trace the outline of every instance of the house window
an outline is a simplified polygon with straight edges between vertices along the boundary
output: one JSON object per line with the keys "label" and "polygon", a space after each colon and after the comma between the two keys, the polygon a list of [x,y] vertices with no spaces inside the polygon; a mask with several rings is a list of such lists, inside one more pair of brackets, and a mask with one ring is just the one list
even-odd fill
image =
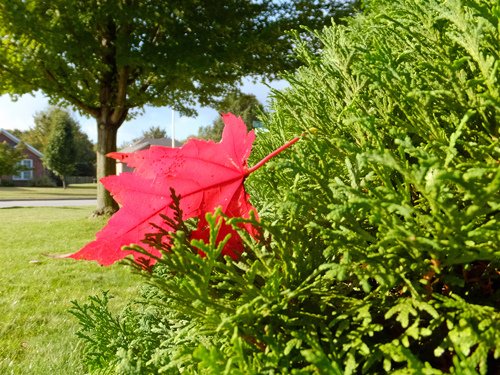
{"label": "house window", "polygon": [[18,175],[12,176],[13,180],[32,180],[33,178],[33,160],[31,159],[25,159],[21,161],[20,160],[19,164],[28,169],[21,171]]}

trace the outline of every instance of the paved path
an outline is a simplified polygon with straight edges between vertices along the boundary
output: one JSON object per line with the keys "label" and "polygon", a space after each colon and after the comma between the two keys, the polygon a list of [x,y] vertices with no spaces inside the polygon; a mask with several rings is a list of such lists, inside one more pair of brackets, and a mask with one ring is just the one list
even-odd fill
{"label": "paved path", "polygon": [[75,199],[73,200],[31,200],[14,201],[16,200],[8,201],[0,201],[0,208],[25,207],[40,207],[45,206],[49,207],[74,206],[85,206],[96,205],[96,199]]}

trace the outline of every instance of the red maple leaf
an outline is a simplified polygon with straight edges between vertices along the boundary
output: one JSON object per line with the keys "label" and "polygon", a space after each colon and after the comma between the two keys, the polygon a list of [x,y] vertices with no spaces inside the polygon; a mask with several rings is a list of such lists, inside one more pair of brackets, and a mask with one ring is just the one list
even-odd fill
{"label": "red maple leaf", "polygon": [[[121,161],[134,168],[133,172],[103,178],[101,181],[121,207],[113,216],[102,230],[97,233],[96,239],[69,257],[76,259],[94,260],[103,265],[109,265],[131,254],[138,263],[155,263],[145,255],[131,250],[121,250],[124,246],[141,243],[146,234],[155,232],[158,226],[168,231],[172,230],[160,215],[172,217],[173,213],[172,205],[171,188],[180,198],[180,207],[183,213],[183,220],[195,217],[199,218],[198,229],[192,233],[192,238],[207,238],[205,214],[219,207],[226,216],[248,218],[251,211],[255,209],[250,203],[243,184],[245,177],[258,168],[275,155],[296,142],[299,138],[294,139],[271,154],[252,168],[247,168],[247,161],[255,136],[253,131],[248,132],[242,120],[231,114],[227,114],[222,116],[225,126],[220,143],[196,139],[192,139],[180,148],[153,146],[147,150],[130,153],[113,153],[109,156]],[[230,232],[232,236],[222,253],[235,258],[243,251],[243,246],[236,232],[225,224],[218,235],[222,238]],[[145,250],[157,257],[161,255],[159,251],[145,243],[142,244]],[[244,227],[251,235],[256,236],[256,229],[246,223]]]}

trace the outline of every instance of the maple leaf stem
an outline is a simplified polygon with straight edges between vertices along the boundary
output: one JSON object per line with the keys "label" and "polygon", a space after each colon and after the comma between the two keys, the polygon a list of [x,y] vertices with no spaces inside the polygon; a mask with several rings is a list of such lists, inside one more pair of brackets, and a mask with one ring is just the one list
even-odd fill
{"label": "maple leaf stem", "polygon": [[279,154],[286,149],[291,146],[295,143],[300,140],[300,137],[296,137],[291,140],[269,154],[256,164],[247,170],[245,175],[247,176],[255,171],[261,167],[271,159],[275,156]]}

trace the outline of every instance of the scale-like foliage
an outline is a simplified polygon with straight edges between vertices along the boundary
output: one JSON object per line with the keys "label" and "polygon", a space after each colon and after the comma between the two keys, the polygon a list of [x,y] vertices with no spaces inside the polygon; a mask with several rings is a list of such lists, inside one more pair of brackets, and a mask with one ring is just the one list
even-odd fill
{"label": "scale-like foliage", "polygon": [[[239,260],[221,259],[221,243],[216,243],[221,214],[206,217],[211,229],[210,241],[188,240],[188,233],[178,229],[173,236],[174,245],[157,266],[161,273],[145,274],[153,288],[145,303],[163,310],[172,326],[170,333],[147,363],[169,362],[153,368],[166,373],[259,374],[273,373],[316,374],[439,374],[443,373],[494,374],[500,370],[500,71],[499,30],[500,8],[494,0],[402,1],[370,0],[366,12],[343,26],[333,26],[317,34],[324,47],[319,53],[299,47],[298,53],[307,65],[288,77],[291,88],[275,93],[274,110],[267,121],[269,131],[258,136],[255,160],[297,134],[307,134],[292,150],[249,178],[247,187],[260,214],[260,222],[248,221],[261,228],[262,238],[255,239],[239,230],[247,249]],[[127,316],[138,325],[144,313],[137,309]],[[238,219],[232,218],[228,221],[238,230]],[[195,255],[200,250],[208,255],[203,259]],[[179,324],[189,320],[189,329]],[[133,355],[128,364],[138,364]],[[93,328],[83,327],[88,334]]]}

